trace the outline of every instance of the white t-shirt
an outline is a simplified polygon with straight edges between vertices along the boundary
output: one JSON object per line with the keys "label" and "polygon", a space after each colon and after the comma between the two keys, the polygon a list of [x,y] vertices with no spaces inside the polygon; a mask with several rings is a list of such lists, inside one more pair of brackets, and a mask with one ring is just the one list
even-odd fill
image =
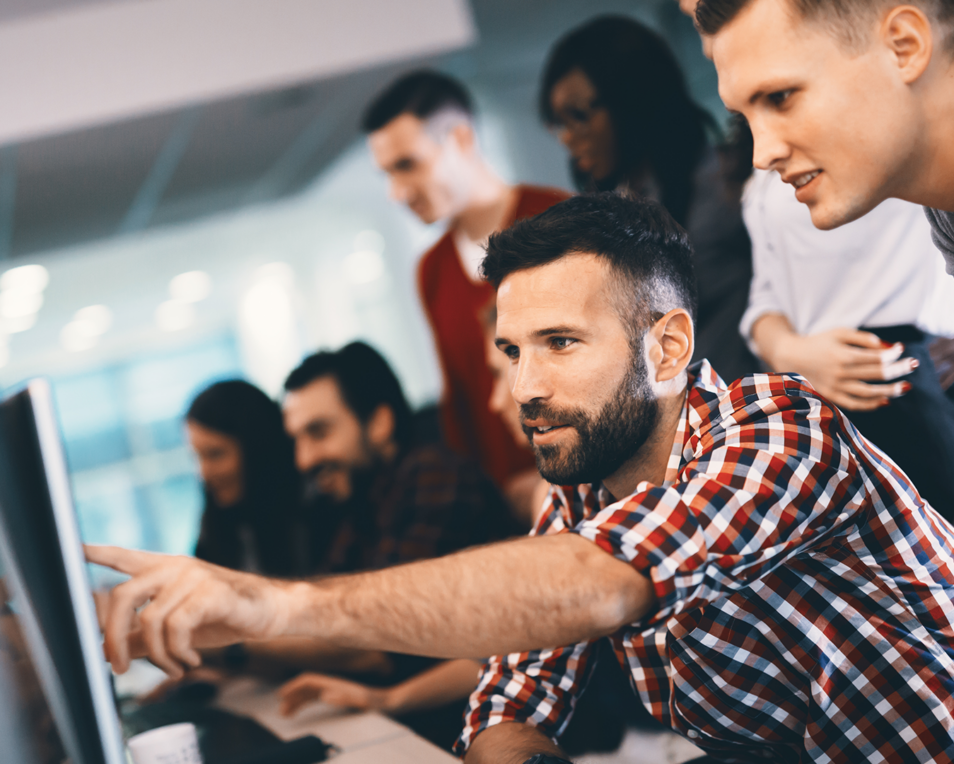
{"label": "white t-shirt", "polygon": [[753,278],[748,307],[739,326],[743,337],[751,344],[751,328],[760,316],[771,312],[785,314],[795,331],[805,336],[835,328],[872,327],[913,324],[929,334],[954,337],[954,280],[945,275],[944,260],[932,241],[930,226],[920,206],[894,199],[887,200],[861,219],[826,232],[813,227],[808,207],[797,201],[793,187],[782,182],[777,173],[757,170],[746,186],[743,198],[743,216],[752,241]]}
{"label": "white t-shirt", "polygon": [[926,215],[932,227],[933,239],[947,262],[947,273],[954,275],[954,213],[930,208],[925,208]]}
{"label": "white t-shirt", "polygon": [[476,283],[481,283],[480,266],[486,254],[486,242],[476,242],[457,229],[452,232],[452,237],[464,271],[470,279]]}

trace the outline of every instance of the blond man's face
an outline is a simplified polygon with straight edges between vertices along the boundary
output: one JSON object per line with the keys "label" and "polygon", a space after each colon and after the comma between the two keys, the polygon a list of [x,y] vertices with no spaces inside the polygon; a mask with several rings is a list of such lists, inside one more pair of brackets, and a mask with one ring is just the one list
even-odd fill
{"label": "blond man's face", "polygon": [[887,46],[880,43],[878,19],[871,16],[870,43],[859,50],[850,48],[821,22],[802,18],[783,0],[753,0],[728,24],[711,38],[711,51],[719,76],[720,95],[728,108],[747,117],[755,141],[754,166],[776,171],[791,185],[798,200],[808,205],[814,224],[820,229],[831,229],[862,216],[911,182],[912,157],[919,150],[921,123],[912,88],[899,77],[897,61]]}
{"label": "blond man's face", "polygon": [[469,192],[467,159],[452,133],[442,141],[430,133],[424,121],[410,114],[402,114],[369,136],[368,142],[374,161],[388,175],[390,196],[393,200],[407,206],[423,223],[429,224],[450,218],[459,213],[466,204]]}

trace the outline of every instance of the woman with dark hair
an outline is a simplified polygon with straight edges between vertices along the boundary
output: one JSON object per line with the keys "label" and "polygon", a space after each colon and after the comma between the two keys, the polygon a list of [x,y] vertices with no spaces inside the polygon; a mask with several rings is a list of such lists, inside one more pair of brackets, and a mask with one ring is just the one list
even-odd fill
{"label": "woman with dark hair", "polygon": [[255,386],[239,379],[213,384],[196,397],[186,414],[186,429],[190,443],[198,458],[205,496],[205,505],[195,557],[227,567],[275,576],[303,575],[300,552],[295,545],[296,516],[300,500],[300,481],[294,462],[293,443],[284,431],[280,407]]}
{"label": "woman with dark hair", "polygon": [[721,135],[713,118],[691,100],[682,71],[669,47],[660,36],[637,21],[624,16],[601,16],[570,32],[552,50],[543,75],[539,106],[544,121],[555,129],[570,153],[574,177],[581,191],[623,188],[661,202],[689,233],[693,243],[698,291],[696,359],[707,357],[727,382],[758,370],[758,364],[739,335],[739,322],[746,308],[752,272],[750,244],[741,215],[739,186],[725,157],[713,144]]}

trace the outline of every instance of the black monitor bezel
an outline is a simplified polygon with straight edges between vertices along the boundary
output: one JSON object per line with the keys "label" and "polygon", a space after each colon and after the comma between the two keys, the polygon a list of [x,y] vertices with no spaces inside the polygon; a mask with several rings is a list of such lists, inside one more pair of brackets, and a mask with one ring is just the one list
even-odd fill
{"label": "black monitor bezel", "polygon": [[[69,755],[81,764],[125,764],[125,757],[119,723],[102,646],[63,450],[55,417],[50,385],[39,379],[0,402],[0,536],[15,569],[11,574],[14,592],[25,604],[24,623],[34,660],[50,706]],[[29,506],[31,512],[16,511]]]}

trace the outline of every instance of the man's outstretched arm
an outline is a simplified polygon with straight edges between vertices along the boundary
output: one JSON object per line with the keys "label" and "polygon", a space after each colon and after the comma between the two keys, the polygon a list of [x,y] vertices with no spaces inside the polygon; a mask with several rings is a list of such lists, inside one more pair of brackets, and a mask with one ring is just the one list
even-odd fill
{"label": "man's outstretched arm", "polygon": [[180,676],[183,667],[200,665],[199,648],[286,636],[313,637],[353,648],[401,652],[449,658],[503,654],[568,644],[608,634],[650,612],[655,599],[651,583],[632,567],[572,533],[515,540],[464,551],[454,555],[373,572],[306,582],[278,581],[225,569],[198,560],[108,547],[87,546],[88,560],[131,575],[131,579],[115,587],[105,604],[105,651],[117,672],[126,671],[131,656],[145,655],[173,676]]}

